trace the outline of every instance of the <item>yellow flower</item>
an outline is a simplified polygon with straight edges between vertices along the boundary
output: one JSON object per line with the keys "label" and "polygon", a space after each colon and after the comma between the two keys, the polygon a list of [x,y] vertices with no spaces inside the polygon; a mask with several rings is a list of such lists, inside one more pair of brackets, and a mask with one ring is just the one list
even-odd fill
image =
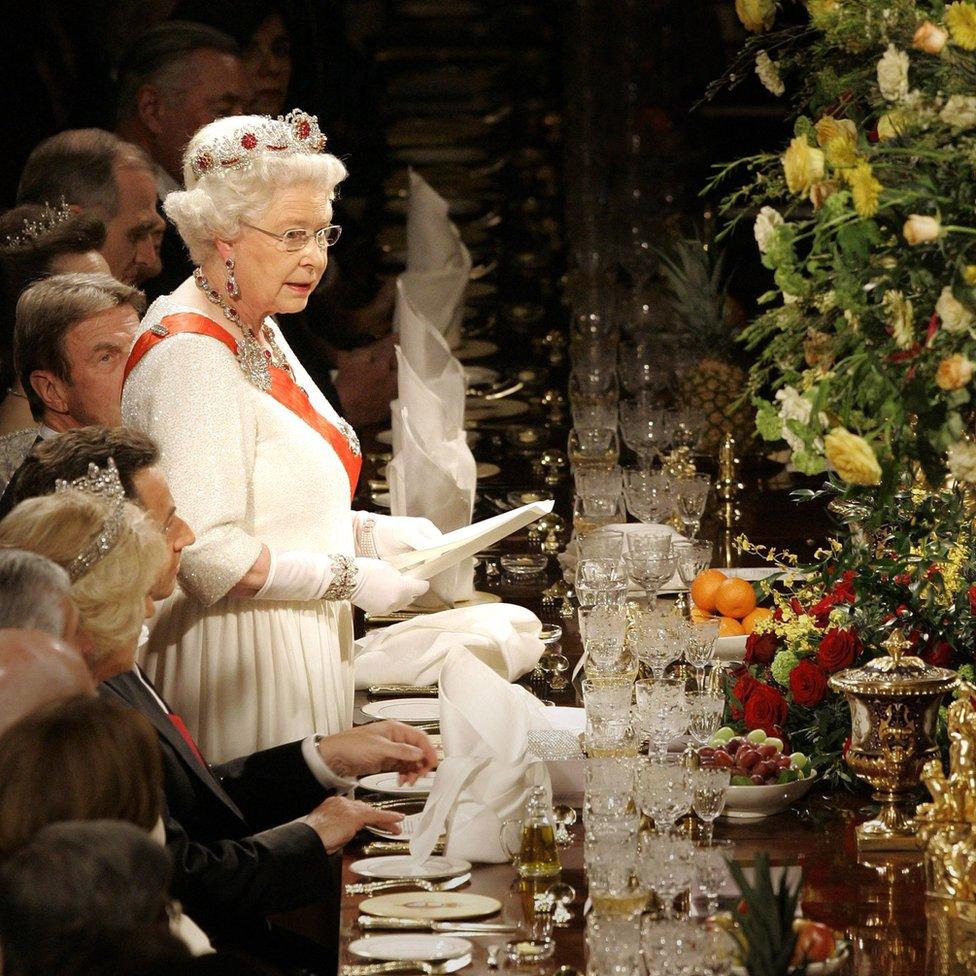
{"label": "yellow flower", "polygon": [[879,140],[883,141],[894,138],[902,134],[907,127],[907,116],[904,111],[897,109],[893,109],[880,117],[877,124],[877,132]]}
{"label": "yellow flower", "polygon": [[869,163],[863,161],[854,166],[843,171],[843,175],[851,188],[854,207],[860,217],[869,218],[877,212],[882,184],[874,177],[872,168]]}
{"label": "yellow flower", "polygon": [[815,125],[818,144],[825,151],[827,162],[836,167],[853,165],[857,159],[857,131],[854,122],[848,119],[836,119],[830,116],[824,116]]}
{"label": "yellow flower", "polygon": [[969,2],[957,2],[949,5],[945,12],[945,19],[953,42],[958,46],[969,51],[976,50],[976,5]]}
{"label": "yellow flower", "polygon": [[825,23],[835,12],[839,5],[839,0],[807,0],[807,8],[812,21],[817,26],[822,27]]}
{"label": "yellow flower", "polygon": [[735,0],[735,7],[737,15],[745,28],[751,32],[757,32],[771,28],[775,18],[775,0]]}
{"label": "yellow flower", "polygon": [[811,203],[815,211],[820,209],[829,197],[840,189],[840,184],[834,180],[815,182],[811,187],[809,197]]}
{"label": "yellow flower", "polygon": [[842,479],[850,484],[872,486],[880,483],[882,472],[873,449],[864,439],[842,427],[836,427],[824,439],[826,457]]}
{"label": "yellow flower", "polygon": [[910,214],[903,225],[903,235],[908,245],[915,245],[921,243],[927,243],[937,240],[940,235],[941,227],[939,220],[931,216],[916,214]]}
{"label": "yellow flower", "polygon": [[942,389],[948,391],[958,390],[967,385],[973,377],[973,363],[960,353],[948,357],[941,362],[936,373],[935,382]]}
{"label": "yellow flower", "polygon": [[821,150],[811,147],[805,136],[795,136],[781,159],[789,192],[799,195],[806,195],[813,184],[821,180],[824,175],[824,155]]}
{"label": "yellow flower", "polygon": [[971,264],[965,266],[963,273],[964,280],[968,285],[972,286],[976,285],[976,265]]}

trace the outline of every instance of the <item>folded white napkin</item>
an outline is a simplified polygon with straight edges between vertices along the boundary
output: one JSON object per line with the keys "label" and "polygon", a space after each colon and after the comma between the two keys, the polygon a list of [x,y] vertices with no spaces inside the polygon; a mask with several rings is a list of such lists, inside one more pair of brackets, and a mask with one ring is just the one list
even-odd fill
{"label": "folded white napkin", "polygon": [[509,683],[465,648],[455,648],[448,654],[440,673],[440,731],[445,758],[440,764],[418,828],[409,845],[412,856],[420,860],[428,858],[442,833],[447,833],[446,854],[474,861],[499,863],[507,860],[499,839],[502,821],[521,816],[530,790],[535,786],[550,786],[545,763],[528,751],[528,731],[548,727],[544,706],[524,688]]}
{"label": "folded white napkin", "polygon": [[357,689],[375,684],[400,683],[423,685],[437,683],[446,656],[455,648],[463,647],[507,681],[514,681],[535,667],[544,650],[540,636],[541,622],[530,610],[507,604],[492,604],[450,610],[421,616],[383,629],[374,630],[356,642],[355,679]]}
{"label": "folded white napkin", "polygon": [[411,169],[409,176],[409,200],[407,220],[407,270],[413,272],[439,272],[451,267],[460,267],[462,250],[466,250],[456,227],[448,216],[449,204],[419,175]]}
{"label": "folded white napkin", "polygon": [[461,328],[464,312],[464,299],[471,268],[471,260],[465,248],[465,260],[460,268],[448,268],[440,271],[426,272],[404,272],[398,276],[398,288],[416,312],[426,318],[444,337],[450,348],[458,348],[462,339]]}

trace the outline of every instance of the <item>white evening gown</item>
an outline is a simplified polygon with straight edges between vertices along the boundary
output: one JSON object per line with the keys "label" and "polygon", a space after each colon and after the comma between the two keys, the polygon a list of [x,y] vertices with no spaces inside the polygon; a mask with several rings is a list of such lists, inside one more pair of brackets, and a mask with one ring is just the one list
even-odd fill
{"label": "white evening gown", "polygon": [[[179,512],[196,534],[196,543],[183,552],[180,589],[158,609],[140,662],[195,736],[209,761],[219,762],[298,739],[314,732],[333,733],[351,726],[353,702],[353,641],[351,605],[345,601],[288,602],[230,598],[225,595],[257,560],[263,542],[273,551],[299,550],[354,555],[349,482],[345,468],[327,441],[287,408],[249,382],[229,349],[211,337],[184,334],[171,336],[147,353],[128,376],[121,403],[124,422],[149,434],[160,447],[161,463]],[[320,414],[335,424],[340,419],[271,323],[301,385]],[[141,324],[146,330],[171,313],[197,312],[164,296],[152,304]]]}

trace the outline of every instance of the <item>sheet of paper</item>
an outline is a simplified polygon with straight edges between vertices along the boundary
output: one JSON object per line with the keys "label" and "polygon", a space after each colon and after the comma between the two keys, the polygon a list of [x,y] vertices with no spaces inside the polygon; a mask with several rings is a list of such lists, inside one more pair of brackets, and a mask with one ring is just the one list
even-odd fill
{"label": "sheet of paper", "polygon": [[417,579],[428,579],[510,535],[553,510],[554,501],[550,501],[534,502],[518,508],[445,534],[437,546],[422,550],[417,550],[391,557],[388,562],[405,574]]}

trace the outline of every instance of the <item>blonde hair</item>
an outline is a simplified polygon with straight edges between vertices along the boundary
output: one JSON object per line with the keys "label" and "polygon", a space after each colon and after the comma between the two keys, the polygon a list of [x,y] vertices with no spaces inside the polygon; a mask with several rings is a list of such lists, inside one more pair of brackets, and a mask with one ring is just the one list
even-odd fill
{"label": "blonde hair", "polygon": [[[78,609],[81,628],[91,637],[95,647],[95,664],[116,654],[134,648],[145,616],[145,599],[167,559],[166,545],[160,532],[141,510],[130,503],[125,503],[125,525],[118,539],[109,551],[70,586],[70,598]],[[20,548],[37,553],[66,568],[100,531],[110,513],[110,505],[104,500],[75,489],[30,499],[16,506],[0,523],[0,546]]]}
{"label": "blonde hair", "polygon": [[333,201],[337,185],[347,176],[346,168],[339,159],[328,153],[308,154],[300,153],[277,156],[271,153],[255,154],[246,167],[240,169],[222,168],[197,177],[189,163],[203,146],[225,138],[247,125],[259,125],[267,119],[260,116],[233,116],[216,120],[200,129],[190,141],[184,153],[183,171],[185,190],[172,192],[165,198],[163,209],[176,226],[195,263],[200,264],[211,254],[216,240],[235,240],[239,234],[242,220],[253,220],[267,210],[278,190],[298,184],[309,183],[325,189]]}

